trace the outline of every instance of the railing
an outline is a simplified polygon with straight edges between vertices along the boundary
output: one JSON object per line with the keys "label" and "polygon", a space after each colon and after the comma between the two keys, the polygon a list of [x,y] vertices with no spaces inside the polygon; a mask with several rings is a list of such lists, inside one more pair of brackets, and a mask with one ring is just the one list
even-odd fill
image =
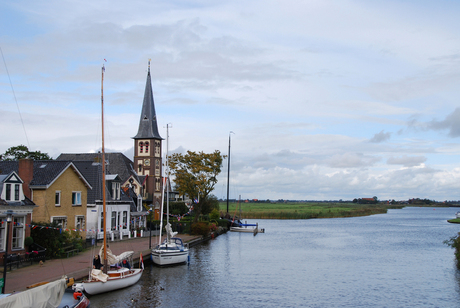
{"label": "railing", "polygon": [[[10,254],[6,256],[6,265],[10,267],[9,268],[11,271],[14,265],[17,268],[21,267],[20,266],[31,265],[35,262],[39,262],[40,261],[44,262],[46,259],[46,249],[42,248],[44,249],[36,250],[32,250],[29,252],[20,253],[16,253]],[[4,255],[3,262],[2,266],[3,265],[5,264],[5,257]]]}

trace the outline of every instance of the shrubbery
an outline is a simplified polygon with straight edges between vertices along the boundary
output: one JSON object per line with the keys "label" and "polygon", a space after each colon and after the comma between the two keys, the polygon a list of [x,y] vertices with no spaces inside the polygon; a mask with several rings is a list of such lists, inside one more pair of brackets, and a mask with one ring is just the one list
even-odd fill
{"label": "shrubbery", "polygon": [[194,235],[198,235],[207,236],[209,233],[209,227],[208,223],[204,222],[195,222],[197,223],[193,223],[191,227],[191,234]]}
{"label": "shrubbery", "polygon": [[457,236],[454,236],[452,237],[448,240],[444,241],[444,243],[451,247],[455,249],[455,257],[457,262],[457,266],[460,270],[460,231]]}
{"label": "shrubbery", "polygon": [[70,245],[74,245],[74,248],[77,249],[82,250],[84,241],[80,236],[79,232],[62,230],[56,222],[50,223],[42,222],[38,223],[33,222],[31,224],[36,226],[31,230],[31,237],[33,238],[33,242],[45,248],[46,248],[46,258],[60,258],[62,253],[65,251],[61,248]]}

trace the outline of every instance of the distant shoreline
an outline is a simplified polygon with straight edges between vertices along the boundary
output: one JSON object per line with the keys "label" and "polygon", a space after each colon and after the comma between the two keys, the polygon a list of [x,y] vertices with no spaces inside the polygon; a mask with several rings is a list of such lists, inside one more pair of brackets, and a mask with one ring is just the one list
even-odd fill
{"label": "distant shoreline", "polygon": [[[237,207],[238,203],[233,202],[229,204],[229,212],[231,216],[235,215],[240,216],[244,219],[307,219],[330,218],[339,218],[368,216],[378,214],[383,214],[387,213],[388,209],[400,209],[406,207],[451,207],[451,205],[437,204],[390,204],[386,203],[362,204],[346,202],[329,203],[319,202],[285,202],[281,203],[267,202],[246,202],[240,203],[241,211]],[[226,213],[226,202],[220,202],[220,211]]]}

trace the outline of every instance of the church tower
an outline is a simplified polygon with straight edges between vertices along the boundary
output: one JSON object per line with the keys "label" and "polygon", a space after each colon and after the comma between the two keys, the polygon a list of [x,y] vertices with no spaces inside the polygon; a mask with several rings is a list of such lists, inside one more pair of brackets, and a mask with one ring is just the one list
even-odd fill
{"label": "church tower", "polygon": [[150,59],[149,61],[147,78],[143,102],[138,131],[137,135],[133,137],[134,141],[134,165],[139,176],[145,176],[143,187],[143,199],[148,205],[153,204],[154,206],[161,204],[162,174],[162,159],[161,155],[162,151],[162,142],[163,138],[159,135],[155,110],[151,81],[150,70]]}

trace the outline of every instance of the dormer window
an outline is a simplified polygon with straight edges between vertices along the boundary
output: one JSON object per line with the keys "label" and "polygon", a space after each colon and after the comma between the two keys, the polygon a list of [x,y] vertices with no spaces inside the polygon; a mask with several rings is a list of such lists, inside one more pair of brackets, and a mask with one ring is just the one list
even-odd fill
{"label": "dormer window", "polygon": [[0,185],[3,185],[2,190],[0,187],[0,198],[8,202],[19,202],[24,199],[24,195],[22,189],[22,181],[14,171],[10,174],[5,176],[5,175],[0,177]]}
{"label": "dormer window", "polygon": [[112,182],[112,199],[115,200],[120,200],[120,196],[121,184],[118,182]]}
{"label": "dormer window", "polygon": [[5,184],[5,200],[7,201],[11,201],[11,184]]}
{"label": "dormer window", "polygon": [[19,201],[20,199],[20,186],[19,184],[15,184],[15,201]]}

